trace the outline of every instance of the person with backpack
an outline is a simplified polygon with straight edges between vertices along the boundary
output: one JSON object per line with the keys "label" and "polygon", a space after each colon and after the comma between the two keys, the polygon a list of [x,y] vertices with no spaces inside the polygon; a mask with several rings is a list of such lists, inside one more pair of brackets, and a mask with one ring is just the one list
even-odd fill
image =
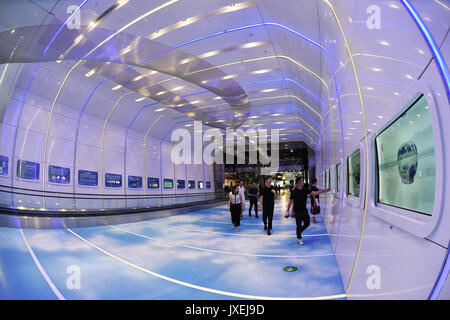
{"label": "person with backpack", "polygon": [[258,213],[258,209],[257,204],[258,206],[258,200],[257,196],[258,194],[258,190],[256,186],[256,182],[253,182],[252,186],[253,187],[249,189],[248,194],[249,199],[250,203],[249,210],[249,216],[251,216],[251,211],[254,205],[255,214],[256,218],[259,218]]}
{"label": "person with backpack", "polygon": [[268,176],[264,179],[265,183],[260,193],[260,198],[259,211],[262,211],[263,213],[264,230],[267,230],[267,235],[271,235],[272,224],[274,208],[274,202],[276,195],[275,187],[271,185],[272,181],[272,176]]}

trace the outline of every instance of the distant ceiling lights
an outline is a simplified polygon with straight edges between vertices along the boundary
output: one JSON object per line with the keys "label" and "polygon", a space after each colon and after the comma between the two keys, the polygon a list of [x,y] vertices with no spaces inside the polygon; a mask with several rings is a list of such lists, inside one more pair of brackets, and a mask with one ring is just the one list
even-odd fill
{"label": "distant ceiling lights", "polygon": [[121,88],[122,86],[123,85],[118,85],[114,87],[113,86],[112,90],[115,91]]}
{"label": "distant ceiling lights", "polygon": [[386,41],[382,40],[383,41],[379,41],[380,44],[384,46],[390,46],[390,43]]}
{"label": "distant ceiling lights", "polygon": [[261,93],[270,92],[276,91],[280,89],[278,88],[274,88],[270,89],[264,89],[260,91]]}
{"label": "distant ceiling lights", "polygon": [[274,71],[274,69],[260,69],[262,70],[257,70],[249,72],[249,74],[261,74],[268,73]]}
{"label": "distant ceiling lights", "polygon": [[161,91],[157,93],[154,95],[159,96],[163,94],[167,93],[167,91]]}
{"label": "distant ceiling lights", "polygon": [[156,109],[155,112],[159,112],[165,110],[165,108],[158,108],[160,109]]}
{"label": "distant ceiling lights", "polygon": [[134,102],[139,102],[145,100],[146,98],[147,97],[142,97],[134,100],[136,101]]}
{"label": "distant ceiling lights", "polygon": [[142,74],[138,76],[137,76],[131,81],[135,82],[140,80],[144,78],[145,77],[147,77],[157,73],[157,71],[151,71],[145,74]]}

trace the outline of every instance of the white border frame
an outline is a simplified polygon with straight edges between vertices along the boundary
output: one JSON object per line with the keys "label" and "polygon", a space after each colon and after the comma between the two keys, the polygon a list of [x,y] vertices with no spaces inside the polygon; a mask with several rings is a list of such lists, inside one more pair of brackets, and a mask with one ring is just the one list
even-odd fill
{"label": "white border frame", "polygon": [[[424,238],[430,235],[436,227],[442,213],[444,196],[443,192],[445,179],[444,174],[439,174],[444,172],[444,150],[442,125],[439,114],[439,107],[436,103],[432,88],[421,80],[417,80],[416,84],[405,90],[395,104],[397,106],[401,106],[398,112],[375,133],[370,136],[369,145],[369,158],[370,174],[368,187],[369,197],[369,201],[368,208],[373,215],[415,235]],[[423,93],[428,103],[434,139],[436,169],[435,192],[434,204],[431,216],[409,210],[378,203],[377,196],[377,162],[375,144],[375,140],[376,136],[398,119],[400,115],[410,108],[414,96],[419,92]]]}
{"label": "white border frame", "polygon": [[[116,174],[108,172],[105,172],[104,175],[105,175],[104,178],[104,185],[103,187],[108,190],[120,190],[124,189],[124,182],[123,175],[121,174]],[[106,186],[106,174],[120,175],[122,178],[122,183],[120,187],[110,187]]]}
{"label": "white border frame", "polygon": [[[37,163],[39,164],[39,175],[38,180],[35,180],[23,178],[17,176],[17,168],[20,166],[17,166],[17,162],[15,167],[16,169],[16,171],[14,175],[16,181],[28,182],[33,183],[40,183],[41,181],[41,170],[42,166],[40,162],[31,161],[27,160],[18,159],[15,161],[23,161]],[[4,177],[3,175],[2,177]]]}
{"label": "white border frame", "polygon": [[54,165],[50,165],[50,163],[47,167],[47,169],[48,171],[50,166],[59,167],[65,169],[69,169],[69,178],[71,179],[69,183],[67,184],[54,182],[50,182],[50,175],[48,174],[49,172],[47,171],[47,184],[53,186],[72,186],[73,177],[72,175],[72,171],[70,167],[65,167]]}
{"label": "white border frame", "polygon": [[[81,188],[95,189],[99,189],[100,187],[98,183],[99,181],[99,174],[101,174],[97,171],[88,170],[82,169],[77,169],[76,179],[76,183],[75,187],[78,188],[78,187]],[[79,172],[80,170],[84,171],[95,172],[97,173],[97,184],[96,186],[84,185],[80,185],[79,182]]]}
{"label": "white border frame", "polygon": [[[127,183],[126,188],[128,190],[145,190],[144,185],[144,177],[142,176],[127,175],[126,178],[126,185]],[[142,178],[142,186],[139,188],[130,188],[129,185],[129,179],[128,181],[129,176],[140,177]]]}
{"label": "white border frame", "polygon": [[[346,169],[345,174],[346,174],[345,197],[345,204],[351,207],[358,208],[363,207],[363,199],[365,195],[366,186],[365,179],[366,174],[365,149],[365,137],[359,143],[357,148],[352,150],[352,152],[348,153],[345,157],[346,165]],[[352,155],[359,150],[360,154],[360,193],[359,197],[352,195],[348,194],[348,158]]]}

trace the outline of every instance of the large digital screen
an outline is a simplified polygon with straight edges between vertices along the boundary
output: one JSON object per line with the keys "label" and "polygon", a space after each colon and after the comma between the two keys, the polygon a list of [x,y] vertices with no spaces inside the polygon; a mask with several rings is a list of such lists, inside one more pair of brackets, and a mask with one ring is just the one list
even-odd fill
{"label": "large digital screen", "polygon": [[53,183],[64,184],[70,184],[70,169],[68,168],[61,167],[57,166],[49,165],[48,170],[48,176],[49,182]]}
{"label": "large digital screen", "polygon": [[9,160],[8,157],[2,156],[0,154],[0,175],[3,176],[7,176],[8,174],[8,164]]}
{"label": "large digital screen", "polygon": [[143,182],[143,178],[139,176],[128,176],[128,187],[135,189],[133,188],[139,189],[137,188],[142,188]]}
{"label": "large digital screen", "polygon": [[188,183],[188,188],[191,189],[195,189],[195,181],[193,180],[189,180]]}
{"label": "large digital screen", "polygon": [[173,179],[164,179],[163,184],[165,189],[172,189],[173,187]]}
{"label": "large digital screen", "polygon": [[37,181],[39,180],[40,168],[40,164],[35,162],[19,160],[17,160],[17,177],[24,179],[30,180]]}
{"label": "large digital screen", "polygon": [[105,176],[105,186],[108,187],[114,188],[118,188],[122,187],[122,175],[118,174],[106,173]]}
{"label": "large digital screen", "polygon": [[419,93],[414,98],[405,112],[374,138],[376,142],[378,173],[378,202],[388,205],[410,210],[428,215],[432,214],[434,203],[436,170],[435,165],[435,156],[434,139],[428,103],[424,95]]}
{"label": "large digital screen", "polygon": [[340,191],[341,181],[341,163],[338,163],[336,166],[336,191]]}
{"label": "large digital screen", "polygon": [[185,180],[177,180],[177,189],[185,189]]}
{"label": "large digital screen", "polygon": [[98,172],[83,170],[79,170],[78,173],[78,184],[82,186],[98,186]]}
{"label": "large digital screen", "polygon": [[211,182],[210,181],[206,181],[206,188],[209,189],[211,188]]}
{"label": "large digital screen", "polygon": [[155,178],[149,177],[147,180],[148,188],[151,189],[158,189],[159,187],[159,178]]}
{"label": "large digital screen", "polygon": [[348,195],[353,195],[351,196],[359,197],[360,193],[360,175],[361,171],[360,166],[360,150],[357,150],[357,151],[350,155],[347,159],[347,170],[348,174],[347,178],[348,184],[347,191]]}
{"label": "large digital screen", "polygon": [[203,189],[204,186],[204,182],[202,181],[198,181],[198,189]]}

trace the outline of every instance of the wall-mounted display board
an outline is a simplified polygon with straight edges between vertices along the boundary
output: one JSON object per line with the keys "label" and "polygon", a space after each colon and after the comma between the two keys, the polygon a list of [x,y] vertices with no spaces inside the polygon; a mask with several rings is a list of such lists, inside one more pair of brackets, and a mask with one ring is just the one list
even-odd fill
{"label": "wall-mounted display board", "polygon": [[156,178],[151,177],[147,178],[147,184],[149,189],[158,189],[159,187],[159,178]]}
{"label": "wall-mounted display board", "polygon": [[195,181],[193,180],[189,180],[188,183],[188,188],[191,189],[195,189]]}
{"label": "wall-mounted display board", "polygon": [[39,180],[40,168],[40,164],[36,162],[27,161],[21,160],[17,160],[17,177],[21,179],[31,180],[33,181],[37,181]]}
{"label": "wall-mounted display board", "polygon": [[185,180],[177,180],[177,189],[185,189]]}
{"label": "wall-mounted display board", "polygon": [[331,169],[328,169],[328,188],[331,188]]}
{"label": "wall-mounted display board", "polygon": [[78,173],[78,184],[82,186],[98,186],[98,172],[92,171],[83,170],[79,170]]}
{"label": "wall-mounted display board", "polygon": [[359,197],[360,195],[360,190],[361,168],[361,153],[359,149],[350,155],[347,159],[347,194],[352,196]]}
{"label": "wall-mounted display board", "polygon": [[2,156],[0,154],[0,176],[7,176],[8,174],[8,165],[9,161],[8,157]]}
{"label": "wall-mounted display board", "polygon": [[202,181],[198,181],[198,189],[203,189],[204,187],[204,182]]}
{"label": "wall-mounted display board", "polygon": [[163,182],[164,189],[172,189],[173,187],[173,179],[164,179]]}
{"label": "wall-mounted display board", "polygon": [[119,174],[105,173],[105,186],[107,187],[114,188],[118,188],[122,187],[122,175]]}
{"label": "wall-mounted display board", "polygon": [[142,188],[143,182],[143,178],[140,176],[128,176],[128,187],[132,189],[137,189]]}
{"label": "wall-mounted display board", "polygon": [[211,188],[211,182],[210,181],[206,181],[206,188],[209,189]]}
{"label": "wall-mounted display board", "polygon": [[424,95],[420,94],[412,103],[409,108],[380,132],[375,138],[377,158],[378,202],[384,204],[425,214],[432,215],[434,205],[436,173],[435,160],[435,152],[433,130],[427,101]]}
{"label": "wall-mounted display board", "polygon": [[341,183],[341,163],[338,163],[336,166],[336,191],[340,191]]}
{"label": "wall-mounted display board", "polygon": [[61,167],[57,166],[49,165],[48,170],[48,178],[50,183],[65,184],[70,184],[70,168]]}

